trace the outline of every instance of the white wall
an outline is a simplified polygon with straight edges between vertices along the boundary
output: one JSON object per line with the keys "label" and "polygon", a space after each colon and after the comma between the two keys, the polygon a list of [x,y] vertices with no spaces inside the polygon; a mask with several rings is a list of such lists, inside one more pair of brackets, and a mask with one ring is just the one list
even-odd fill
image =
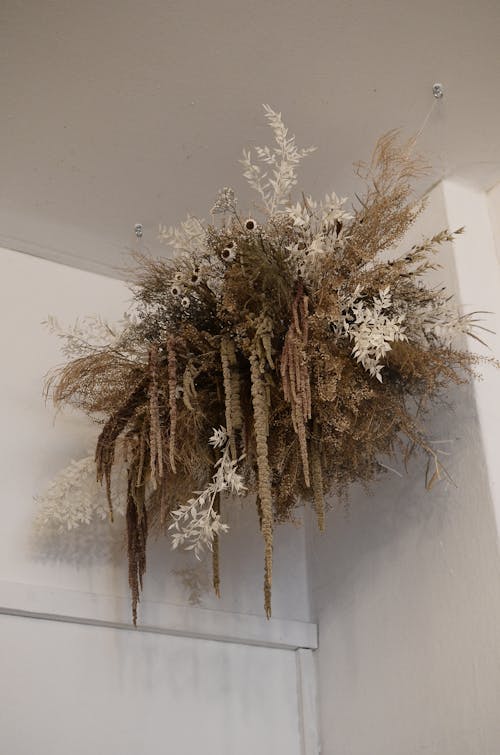
{"label": "white wall", "polygon": [[276,533],[273,620],[266,622],[262,606],[263,548],[253,507],[228,513],[232,530],[221,542],[222,600],[205,595],[202,608],[189,608],[186,591],[171,569],[188,566],[186,556],[171,554],[168,540],[152,543],[138,630],[131,629],[125,552],[120,535],[115,553],[87,534],[71,540],[74,552],[62,542],[47,544],[33,536],[34,498],[70,459],[82,456],[92,435],[87,420],[71,412],[60,414],[54,424],[54,412],[42,399],[43,375],[62,360],[56,340],[40,324],[51,313],[67,324],[82,315],[97,312],[112,319],[120,316],[130,292],[118,281],[10,251],[0,250],[0,349],[2,364],[0,459],[0,491],[2,510],[0,545],[0,752],[10,755],[62,755],[68,753],[192,753],[202,749],[208,753],[305,753],[311,726],[303,716],[304,704],[312,711],[310,649],[316,646],[316,628],[311,624],[305,557],[305,536],[302,528],[279,528]]}
{"label": "white wall", "polygon": [[[388,472],[369,496],[361,489],[353,489],[347,511],[335,502],[323,536],[311,527],[310,551],[313,606],[319,623],[318,669],[322,751],[330,755],[411,755],[423,752],[439,755],[493,755],[500,752],[500,721],[497,710],[500,691],[500,575],[497,530],[492,494],[495,470],[491,467],[500,439],[498,425],[490,424],[482,403],[483,427],[477,418],[475,386],[456,390],[449,396],[454,408],[436,407],[430,430],[434,439],[453,439],[445,463],[455,483],[442,482],[427,493],[424,488],[424,463],[415,459],[402,479]],[[432,231],[467,224],[469,231],[460,244],[440,255],[445,268],[440,276],[466,296],[463,304],[478,309],[490,309],[494,277],[489,228],[480,233],[485,200],[459,186],[438,186],[416,232]],[[488,372],[483,386],[489,393],[491,414],[498,410],[499,375]],[[491,444],[486,455],[482,441]]]}
{"label": "white wall", "polygon": [[495,246],[498,259],[500,262],[500,183],[498,183],[490,189],[487,196],[490,219],[492,229],[495,242]]}

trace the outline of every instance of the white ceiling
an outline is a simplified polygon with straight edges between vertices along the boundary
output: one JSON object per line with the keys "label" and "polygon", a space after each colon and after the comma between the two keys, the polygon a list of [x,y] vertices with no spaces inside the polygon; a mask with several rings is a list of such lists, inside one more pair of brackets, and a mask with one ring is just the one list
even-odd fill
{"label": "white ceiling", "polygon": [[454,174],[487,189],[500,179],[500,0],[315,0],[296,2],[265,0],[134,0],[0,0],[1,165],[0,244],[117,276],[127,262],[126,251],[134,245],[134,223],[144,224],[143,248],[158,250],[156,235],[159,221],[175,225],[189,212],[206,217],[217,188],[230,184],[248,201],[238,162],[243,146],[269,141],[260,104],[267,101],[280,111],[301,145],[314,144],[319,147],[302,171],[301,186],[311,194],[334,190],[343,195],[355,191],[351,164],[368,156],[377,136],[392,127],[402,127],[408,135],[418,130],[433,103],[432,83],[442,81],[446,96],[435,105],[421,137],[421,148],[435,164],[429,182]]}

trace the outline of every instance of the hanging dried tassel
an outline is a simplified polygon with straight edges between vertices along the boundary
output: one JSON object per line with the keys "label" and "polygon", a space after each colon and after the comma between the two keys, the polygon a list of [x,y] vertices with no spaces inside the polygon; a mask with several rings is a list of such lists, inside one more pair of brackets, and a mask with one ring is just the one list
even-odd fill
{"label": "hanging dried tassel", "polygon": [[145,503],[145,492],[144,485],[137,485],[137,479],[133,466],[128,473],[127,508],[126,514],[129,575],[129,585],[131,590],[133,623],[137,625],[137,608],[143,584],[143,578],[146,568],[146,547],[148,531],[147,514]]}
{"label": "hanging dried tassel", "polygon": [[292,306],[292,320],[286,335],[281,358],[281,373],[284,397],[291,405],[292,424],[299,440],[304,480],[306,487],[310,487],[310,479],[306,429],[306,422],[311,419],[311,392],[306,350],[308,339],[308,299],[303,293],[303,288],[300,284]]}
{"label": "hanging dried tassel", "polygon": [[318,440],[319,434],[317,422],[315,419],[313,422],[313,437],[311,441],[310,451],[311,461],[311,470],[313,497],[318,527],[322,533],[325,529],[325,512],[324,489],[320,450]]}
{"label": "hanging dried tassel", "polygon": [[183,375],[183,390],[182,394],[183,398],[183,402],[187,409],[192,412],[195,412],[195,405],[197,401],[197,397],[196,388],[194,380],[198,373],[198,371],[194,368],[192,364],[188,364],[185,369]]}
{"label": "hanging dried tassel", "polygon": [[[219,536],[216,532],[213,537],[212,548],[212,581],[215,594],[219,598],[221,597],[220,588],[220,563],[219,559],[220,553]],[[216,514],[220,514],[220,494],[217,494],[214,504],[214,510]]]}
{"label": "hanging dried tassel", "polygon": [[172,472],[176,473],[175,457],[176,437],[177,413],[176,393],[177,385],[177,363],[175,349],[175,340],[173,336],[169,336],[166,343],[168,367],[168,386],[169,400],[170,422],[169,445],[169,461]]}
{"label": "hanging dried tassel", "polygon": [[150,380],[148,392],[149,394],[150,438],[150,463],[151,481],[154,489],[156,489],[163,475],[163,447],[161,429],[158,378],[158,349],[156,345],[153,345],[150,350],[149,359],[149,366]]}
{"label": "hanging dried tassel", "polygon": [[97,482],[105,481],[110,521],[113,522],[113,513],[111,493],[111,473],[114,462],[116,441],[125,428],[132,417],[136,409],[144,400],[149,381],[149,375],[141,380],[131,393],[121,408],[110,417],[102,429],[97,442],[95,455],[97,478]]}
{"label": "hanging dried tassel", "polygon": [[241,391],[240,384],[240,376],[237,367],[237,362],[236,364],[236,369],[233,369],[231,373],[231,394],[232,402],[231,407],[233,426],[235,430],[241,430],[243,423],[243,415],[240,396]]}
{"label": "hanging dried tassel", "polygon": [[234,353],[234,347],[231,341],[226,337],[222,337],[220,345],[220,351],[225,397],[225,409],[226,431],[229,439],[231,456],[234,462],[237,458],[237,452],[232,410],[233,401],[232,388],[231,358]]}
{"label": "hanging dried tassel", "polygon": [[258,493],[262,514],[262,531],[265,547],[264,603],[267,619],[271,616],[272,561],[273,555],[273,525],[272,494],[267,442],[268,430],[268,406],[261,368],[261,364],[256,350],[252,350],[249,358],[251,371],[251,387],[257,455],[258,483]]}

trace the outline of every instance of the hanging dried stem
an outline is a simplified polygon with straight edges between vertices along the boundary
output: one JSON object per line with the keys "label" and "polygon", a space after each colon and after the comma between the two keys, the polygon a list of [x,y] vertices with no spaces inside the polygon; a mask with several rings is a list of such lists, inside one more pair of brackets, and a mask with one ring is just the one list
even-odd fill
{"label": "hanging dried stem", "polygon": [[143,578],[146,568],[146,549],[148,529],[147,513],[145,503],[145,484],[138,484],[133,466],[129,469],[126,518],[127,526],[128,559],[129,569],[129,584],[131,592],[132,602],[133,624],[137,624],[137,608],[143,584]]}
{"label": "hanging dried stem", "polygon": [[[221,598],[220,587],[220,550],[219,535],[216,531],[213,538],[212,549],[212,582],[214,591],[217,597]],[[220,494],[218,494],[214,504],[214,510],[217,515],[220,515]]]}
{"label": "hanging dried stem", "polygon": [[123,431],[139,406],[143,403],[150,377],[148,375],[135,387],[124,404],[107,421],[97,441],[95,458],[98,483],[105,480],[111,522],[113,520],[113,512],[111,494],[111,473],[114,461],[116,441]]}
{"label": "hanging dried stem", "polygon": [[271,614],[272,558],[273,548],[273,529],[272,496],[267,441],[269,408],[265,388],[263,384],[263,369],[257,351],[253,350],[250,355],[251,381],[251,386],[254,420],[254,427],[257,456],[258,480],[258,493],[262,519],[261,527],[265,545],[265,566],[264,591],[266,616],[269,618]]}
{"label": "hanging dried stem", "polygon": [[176,398],[177,380],[177,363],[175,349],[175,338],[169,335],[166,345],[167,349],[168,371],[168,387],[169,399],[170,421],[169,448],[169,460],[171,469],[174,474],[176,473],[175,453],[176,445],[177,413],[177,402]]}
{"label": "hanging dried stem", "polygon": [[235,429],[233,419],[233,385],[231,369],[231,364],[234,365],[235,359],[234,344],[226,337],[222,337],[220,347],[222,371],[225,395],[225,409],[226,429],[229,439],[232,460],[237,460],[237,454],[235,433]]}
{"label": "hanging dried stem", "polygon": [[319,429],[317,420],[313,420],[313,427],[312,436],[310,444],[311,468],[312,487],[314,504],[319,531],[324,531],[325,527],[325,509],[324,492],[323,477],[319,444]]}
{"label": "hanging dried stem", "polygon": [[163,445],[160,421],[159,388],[158,383],[158,349],[156,345],[153,345],[150,350],[149,363],[150,374],[149,393],[150,436],[150,462],[151,480],[155,490],[163,475]]}
{"label": "hanging dried stem", "polygon": [[303,291],[303,285],[299,284],[297,292],[292,305],[292,319],[286,335],[281,358],[281,373],[282,383],[285,400],[290,403],[293,427],[299,438],[304,479],[306,487],[310,487],[309,461],[308,457],[306,425],[311,416],[311,393],[306,349],[308,340],[308,300]]}

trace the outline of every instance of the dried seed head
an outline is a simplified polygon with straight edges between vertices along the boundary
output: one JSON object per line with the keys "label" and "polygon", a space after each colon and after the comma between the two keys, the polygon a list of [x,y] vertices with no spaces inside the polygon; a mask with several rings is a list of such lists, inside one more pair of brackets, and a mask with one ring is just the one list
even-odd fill
{"label": "dried seed head", "polygon": [[253,218],[248,218],[245,222],[245,229],[248,231],[254,231],[257,225],[256,222]]}
{"label": "dried seed head", "polygon": [[233,260],[235,256],[235,252],[233,248],[226,247],[222,250],[221,255],[222,259],[226,262],[232,261]]}
{"label": "dried seed head", "polygon": [[172,295],[176,297],[181,295],[182,291],[182,287],[179,284],[175,284],[171,287],[170,291]]}

